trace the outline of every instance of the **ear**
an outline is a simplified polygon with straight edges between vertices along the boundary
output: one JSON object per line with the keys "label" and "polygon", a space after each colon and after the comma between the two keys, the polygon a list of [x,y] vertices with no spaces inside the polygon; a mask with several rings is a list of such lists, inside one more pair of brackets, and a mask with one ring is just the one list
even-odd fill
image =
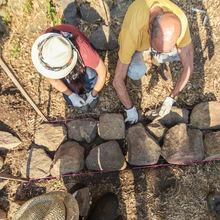
{"label": "ear", "polygon": [[152,31],[150,27],[147,32],[151,38]]}

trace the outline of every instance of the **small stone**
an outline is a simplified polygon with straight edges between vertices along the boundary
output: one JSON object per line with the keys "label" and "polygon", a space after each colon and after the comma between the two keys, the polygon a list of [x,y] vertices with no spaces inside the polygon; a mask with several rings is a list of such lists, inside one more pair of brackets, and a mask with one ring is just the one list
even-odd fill
{"label": "small stone", "polygon": [[51,151],[56,151],[60,144],[66,140],[67,140],[67,129],[65,125],[51,124],[42,124],[36,129],[35,136],[35,144],[40,145],[38,146],[43,146],[47,149]]}
{"label": "small stone", "polygon": [[196,161],[201,160],[204,158],[204,154],[203,139],[202,133],[200,130],[187,128],[186,124],[185,123],[181,123],[169,129],[165,135],[164,139],[164,143],[162,147],[162,153],[161,155],[166,159],[168,163],[175,164],[186,162]]}
{"label": "small stone", "polygon": [[89,39],[93,45],[94,45],[96,49],[101,50],[113,50],[117,48],[118,46],[117,36],[115,34],[110,26],[107,26],[103,25],[102,27],[95,31],[90,35]]}
{"label": "small stone", "polygon": [[68,137],[77,141],[85,141],[88,143],[92,142],[96,137],[97,135],[97,121],[93,119],[79,119],[77,120],[71,121],[67,123],[68,133]]}
{"label": "small stone", "polygon": [[[176,106],[173,106],[171,109],[170,113],[162,118],[163,119],[157,120],[159,121],[164,125],[169,128],[176,125],[176,124],[183,123],[188,124],[189,118],[189,111],[186,109],[177,108]],[[148,119],[153,120],[158,116],[159,116],[159,113],[160,109],[155,109],[157,110],[151,110],[147,112],[146,113],[145,115]]]}
{"label": "small stone", "polygon": [[98,133],[101,138],[105,140],[112,140],[123,139],[125,136],[125,124],[123,116],[120,114],[116,114],[109,113],[105,114],[102,114],[99,119],[98,129]]}
{"label": "small stone", "polygon": [[53,162],[53,166],[51,170],[51,175],[55,176],[72,173],[76,173],[82,170],[83,169],[85,164],[84,159],[84,148],[76,142],[74,141],[70,141],[66,142],[60,146],[55,154]]}
{"label": "small stone", "polygon": [[163,138],[165,133],[167,132],[168,128],[165,127],[162,123],[157,120],[152,121],[150,124],[149,123],[146,127],[146,129],[159,143]]}
{"label": "small stone", "polygon": [[39,147],[35,145],[36,146],[32,146],[30,150],[29,149],[23,160],[21,167],[21,172],[23,177],[28,178],[36,178],[45,177],[50,175],[50,171],[52,163],[52,159],[48,156],[44,148],[43,147]]}
{"label": "small stone", "polygon": [[216,159],[220,158],[220,131],[216,131],[218,132],[213,132],[205,134],[204,137],[204,146],[206,157],[205,159],[207,160],[212,159]]}
{"label": "small stone", "polygon": [[16,147],[20,144],[21,144],[21,142],[18,138],[14,136],[10,133],[4,131],[0,131],[0,150],[7,150],[12,149]]}
{"label": "small stone", "polygon": [[102,144],[92,149],[86,159],[86,165],[88,169],[93,170],[110,170],[114,171],[120,169],[124,169],[126,166],[125,158],[117,141],[109,141],[107,142]]}
{"label": "small stone", "polygon": [[132,2],[129,0],[124,0],[122,1],[120,0],[116,2],[120,3],[118,4],[114,2],[113,3],[111,7],[111,8],[110,12],[111,16],[112,19],[119,18],[123,18],[125,15],[129,7]]}
{"label": "small stone", "polygon": [[197,128],[201,130],[206,129],[220,129],[220,113],[219,115],[220,109],[220,102],[216,101],[211,101],[209,102],[204,102],[199,104],[195,106],[191,113],[190,118],[190,124],[193,128]]}
{"label": "small stone", "polygon": [[127,154],[127,162],[132,165],[135,165],[140,166],[145,165],[156,164],[158,161],[161,151],[161,149],[158,143],[153,136],[152,136],[145,130],[144,126],[140,123],[138,123],[138,124],[131,127],[126,131],[126,138],[128,151]]}

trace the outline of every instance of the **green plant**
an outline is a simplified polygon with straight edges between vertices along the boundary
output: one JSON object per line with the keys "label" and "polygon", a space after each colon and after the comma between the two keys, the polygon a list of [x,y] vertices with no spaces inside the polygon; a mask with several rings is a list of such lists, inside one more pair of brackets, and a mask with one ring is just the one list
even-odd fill
{"label": "green plant", "polygon": [[34,9],[32,5],[31,0],[25,0],[27,1],[23,4],[25,5],[25,10],[29,13],[33,11]]}
{"label": "green plant", "polygon": [[7,5],[5,15],[2,20],[3,20],[3,21],[6,25],[10,27],[11,23],[10,11],[10,7],[8,6]]}
{"label": "green plant", "polygon": [[52,185],[55,185],[53,186],[57,188],[61,183],[61,180],[60,179],[56,179],[56,182]]}
{"label": "green plant", "polygon": [[14,44],[12,50],[10,51],[13,56],[14,57],[18,57],[21,51],[20,48],[20,43],[18,41],[14,40]]}
{"label": "green plant", "polygon": [[61,20],[57,17],[55,8],[52,3],[52,0],[49,0],[47,3],[47,13],[49,17],[49,20],[50,18],[53,22],[53,24],[54,26],[59,24],[59,20]]}

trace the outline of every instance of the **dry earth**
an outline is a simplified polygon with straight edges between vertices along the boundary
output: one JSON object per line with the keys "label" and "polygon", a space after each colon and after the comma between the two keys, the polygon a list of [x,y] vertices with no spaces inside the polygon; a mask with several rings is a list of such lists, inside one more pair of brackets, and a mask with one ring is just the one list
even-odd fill
{"label": "dry earth", "polygon": [[[15,200],[23,201],[46,192],[58,190],[67,190],[79,181],[89,187],[94,205],[97,199],[106,192],[110,191],[115,192],[118,196],[120,204],[118,214],[123,214],[127,220],[158,219],[202,219],[207,220],[216,218],[207,208],[206,197],[211,190],[220,190],[219,161],[187,165],[131,170],[101,174],[88,175],[35,181],[27,186],[11,180],[0,192],[0,204],[8,213],[8,219],[12,219]],[[57,120],[69,118],[75,118],[99,115],[104,112],[124,112],[123,107],[112,85],[117,58],[117,51],[98,51],[108,69],[108,75],[106,83],[100,94],[100,101],[97,109],[92,111],[88,114],[82,114],[72,107],[67,106],[60,93],[53,89],[45,79],[35,69],[32,63],[30,54],[32,45],[37,37],[42,34],[44,30],[53,25],[53,23],[47,14],[46,2],[42,0],[36,0],[32,2],[33,10],[30,14],[22,4],[18,13],[9,12],[11,24],[7,33],[2,40],[2,55],[31,97],[49,120]],[[189,20],[189,24],[195,50],[195,69],[189,81],[178,97],[176,105],[180,107],[194,106],[200,102],[214,100],[220,101],[220,77],[219,70],[220,64],[219,59],[220,53],[219,49],[220,43],[219,37],[220,27],[220,0],[175,0],[174,2],[185,12]],[[13,150],[1,153],[5,160],[2,171],[20,177],[20,168],[22,160],[28,148],[34,140],[34,129],[43,122],[12,82],[5,72],[1,68],[0,83],[0,130],[8,131],[21,138],[22,144]],[[148,70],[142,81],[142,87],[135,87],[128,78],[127,86],[131,99],[137,108],[142,110],[153,109],[160,107],[164,99],[173,87],[181,71],[181,62],[173,62],[169,64],[172,71],[173,79],[172,83],[164,83],[148,59],[147,64]],[[78,27],[88,36],[101,25],[101,21],[92,25],[78,18]],[[120,30],[122,20],[116,19],[111,21],[111,26],[117,35]],[[208,19],[205,26],[201,25],[206,14],[192,11],[192,8],[207,10]],[[55,5],[58,18],[62,16],[62,7],[57,2]],[[84,145],[87,149],[92,147]]]}

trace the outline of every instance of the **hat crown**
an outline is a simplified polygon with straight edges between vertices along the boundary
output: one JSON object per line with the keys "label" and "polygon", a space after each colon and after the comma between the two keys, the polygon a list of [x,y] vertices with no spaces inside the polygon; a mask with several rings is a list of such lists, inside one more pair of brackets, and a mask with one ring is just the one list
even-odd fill
{"label": "hat crown", "polygon": [[60,36],[55,36],[47,40],[43,46],[42,50],[42,54],[44,62],[46,62],[49,66],[54,67],[61,67],[67,64],[72,56],[73,50],[72,52],[72,48],[70,44],[64,37]]}

